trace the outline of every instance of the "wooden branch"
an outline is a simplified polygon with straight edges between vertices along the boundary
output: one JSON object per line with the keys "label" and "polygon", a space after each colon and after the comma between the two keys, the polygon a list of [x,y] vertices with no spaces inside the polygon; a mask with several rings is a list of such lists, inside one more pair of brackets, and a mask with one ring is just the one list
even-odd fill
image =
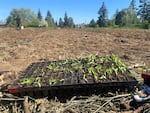
{"label": "wooden branch", "polygon": [[130,94],[124,94],[122,95],[118,95],[113,97],[109,100],[106,102],[95,111],[94,113],[96,113],[100,110],[106,105],[114,99],[124,97],[132,95]]}
{"label": "wooden branch", "polygon": [[5,101],[24,101],[24,98],[20,98],[14,99],[16,98],[0,98],[0,100]]}
{"label": "wooden branch", "polygon": [[24,109],[25,113],[31,113],[30,109],[29,108],[28,97],[25,97],[24,102]]}

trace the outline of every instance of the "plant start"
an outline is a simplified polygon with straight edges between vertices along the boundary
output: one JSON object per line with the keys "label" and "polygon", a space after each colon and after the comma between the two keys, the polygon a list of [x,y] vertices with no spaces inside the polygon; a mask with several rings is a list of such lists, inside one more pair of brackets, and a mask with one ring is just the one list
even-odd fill
{"label": "plant start", "polygon": [[[72,77],[76,78],[73,80],[77,82],[84,81],[85,83],[89,83],[89,82],[92,78],[94,83],[95,81],[96,83],[107,80],[108,79],[112,79],[121,75],[125,75],[127,72],[127,66],[123,63],[119,57],[114,54],[110,55],[112,56],[107,56],[101,57],[94,55],[84,56],[77,58],[68,59],[59,61],[48,62],[44,67],[36,68],[38,69],[33,69],[33,73],[31,73],[31,77],[29,78],[22,78],[19,82],[19,84],[28,86],[29,85],[33,85],[37,87],[41,87],[43,82],[51,86],[57,85],[61,85],[67,82],[69,78],[70,82]],[[37,72],[40,72],[40,75],[38,75],[39,73]]]}

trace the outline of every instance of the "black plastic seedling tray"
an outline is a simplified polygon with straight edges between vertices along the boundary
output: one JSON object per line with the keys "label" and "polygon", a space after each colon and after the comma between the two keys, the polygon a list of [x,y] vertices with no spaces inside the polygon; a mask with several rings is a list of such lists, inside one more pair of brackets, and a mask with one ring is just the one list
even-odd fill
{"label": "black plastic seedling tray", "polygon": [[53,97],[63,97],[69,95],[67,96],[82,95],[89,95],[94,94],[105,93],[111,91],[109,92],[122,91],[127,91],[129,92],[133,91],[138,82],[135,80],[132,81],[112,82],[94,83],[92,84],[82,84],[70,85],[52,86],[34,87],[23,87],[16,85],[9,85],[8,88],[9,93],[16,94],[14,95],[20,96],[24,96],[28,95],[34,97],[46,97],[44,96]]}
{"label": "black plastic seedling tray", "polygon": [[74,95],[83,95],[95,93],[99,93],[111,91],[122,90],[126,90],[130,91],[132,89],[136,86],[138,82],[136,80],[130,73],[126,68],[125,64],[120,60],[117,56],[113,55],[109,57],[100,57],[91,55],[91,56],[81,58],[62,60],[56,61],[52,61],[40,62],[32,63],[27,69],[20,73],[20,78],[11,85],[8,86],[8,90],[10,93],[22,95],[29,95],[29,93],[33,96],[47,96],[47,95],[51,97],[55,96],[60,95],[62,96],[71,94]]}

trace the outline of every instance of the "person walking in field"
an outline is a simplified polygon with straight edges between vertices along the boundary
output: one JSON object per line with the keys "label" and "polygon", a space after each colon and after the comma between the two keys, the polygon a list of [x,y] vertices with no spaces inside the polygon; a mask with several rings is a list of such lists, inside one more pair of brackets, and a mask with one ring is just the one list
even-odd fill
{"label": "person walking in field", "polygon": [[22,24],[21,23],[21,19],[18,15],[16,19],[17,28],[18,30],[21,29]]}

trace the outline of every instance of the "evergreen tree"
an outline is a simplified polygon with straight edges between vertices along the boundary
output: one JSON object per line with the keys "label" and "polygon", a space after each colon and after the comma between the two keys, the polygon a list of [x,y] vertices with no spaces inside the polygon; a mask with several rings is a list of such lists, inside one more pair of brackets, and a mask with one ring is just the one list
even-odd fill
{"label": "evergreen tree", "polygon": [[128,8],[123,9],[120,11],[119,12],[117,11],[115,15],[115,24],[121,26],[131,26],[137,23],[138,21],[137,15],[136,11],[135,0],[132,0]]}
{"label": "evergreen tree", "polygon": [[74,22],[72,17],[69,17],[68,20],[68,27],[73,28],[74,26]]}
{"label": "evergreen tree", "polygon": [[116,15],[115,20],[115,24],[120,26],[124,25],[123,20],[123,19],[126,14],[125,10],[120,10],[122,11],[116,12],[118,13],[114,15]]}
{"label": "evergreen tree", "polygon": [[149,22],[150,24],[150,0],[147,2],[147,10],[148,12],[147,19]]}
{"label": "evergreen tree", "polygon": [[136,7],[136,1],[134,0],[132,0],[129,6],[127,13],[128,18],[129,22],[129,24],[136,24],[138,20],[137,16]]}
{"label": "evergreen tree", "polygon": [[117,8],[116,11],[114,15],[115,18],[119,12],[119,10]]}
{"label": "evergreen tree", "polygon": [[51,13],[48,9],[47,14],[47,16],[52,17]]}
{"label": "evergreen tree", "polygon": [[131,8],[134,12],[136,9],[136,1],[134,0],[132,0],[129,6],[129,8]]}
{"label": "evergreen tree", "polygon": [[150,27],[150,0],[140,0],[140,4],[139,8],[140,8],[138,11],[138,15],[139,15],[142,22],[142,27],[145,29],[149,29]]}
{"label": "evergreen tree", "polygon": [[67,27],[69,22],[68,21],[68,16],[66,12],[65,11],[64,20],[64,26]]}
{"label": "evergreen tree", "polygon": [[139,15],[143,23],[145,20],[146,20],[150,22],[150,0],[140,0],[140,4],[139,8],[140,8],[138,12]]}
{"label": "evergreen tree", "polygon": [[97,24],[94,19],[92,19],[89,24],[89,28],[90,27],[96,28]]}
{"label": "evergreen tree", "polygon": [[[61,19],[60,17],[60,24],[58,25],[62,24],[63,23],[63,27],[67,27],[72,28],[74,27],[74,22],[72,17],[68,17],[67,13],[65,11],[64,18],[64,23]],[[61,26],[62,26],[62,25],[61,25]]]}
{"label": "evergreen tree", "polygon": [[64,27],[64,23],[62,19],[63,18],[59,18],[59,27],[63,28]]}
{"label": "evergreen tree", "polygon": [[47,11],[47,14],[45,19],[47,22],[49,27],[55,27],[55,23],[53,18],[50,12],[51,11]]}
{"label": "evergreen tree", "polygon": [[102,27],[106,27],[107,25],[107,9],[104,2],[103,2],[101,7],[98,12],[99,15],[98,20],[99,21],[97,21],[99,26]]}
{"label": "evergreen tree", "polygon": [[58,24],[56,20],[55,24],[58,28]]}
{"label": "evergreen tree", "polygon": [[40,9],[39,10],[37,15],[39,20],[42,21],[42,17]]}

